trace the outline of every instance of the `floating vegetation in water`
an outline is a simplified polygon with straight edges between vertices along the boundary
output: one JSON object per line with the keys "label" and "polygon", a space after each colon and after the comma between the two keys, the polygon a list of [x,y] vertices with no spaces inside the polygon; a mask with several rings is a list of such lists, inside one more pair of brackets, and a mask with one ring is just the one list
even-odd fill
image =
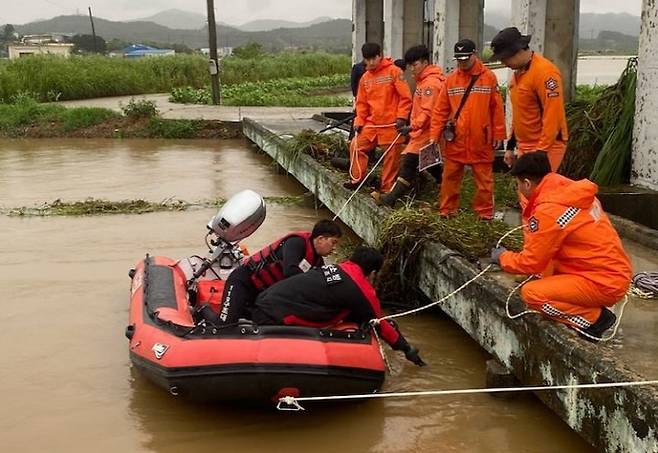
{"label": "floating vegetation in water", "polygon": [[[16,208],[0,209],[1,214],[12,216],[84,216],[114,214],[141,214],[168,211],[183,211],[195,208],[203,208],[218,207],[224,204],[226,200],[221,198],[210,200],[203,200],[192,202],[171,198],[158,202],[147,201],[141,199],[133,200],[111,201],[100,199],[89,198],[81,201],[66,202],[59,199],[31,207],[25,206]],[[312,195],[305,194],[298,196],[281,196],[263,197],[267,204],[296,205],[306,203]]]}

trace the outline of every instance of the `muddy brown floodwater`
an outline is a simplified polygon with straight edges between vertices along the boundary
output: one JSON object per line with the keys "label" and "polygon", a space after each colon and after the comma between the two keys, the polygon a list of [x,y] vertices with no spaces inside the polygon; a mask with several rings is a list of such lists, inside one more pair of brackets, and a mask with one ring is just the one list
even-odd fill
{"label": "muddy brown floodwater", "polygon": [[[378,400],[354,404],[317,404],[301,414],[236,406],[203,406],[180,400],[155,387],[131,369],[124,331],[128,315],[128,269],[147,252],[179,258],[204,251],[205,224],[215,211],[204,209],[197,211],[87,217],[0,217],[0,273],[2,410],[0,414],[0,437],[3,451],[142,451],[165,452],[198,451],[304,451],[579,452],[590,451],[588,445],[531,395],[507,401],[485,395]],[[229,196],[244,188],[252,188],[264,195],[300,195],[304,189],[292,179],[276,173],[268,158],[254,153],[244,141],[27,141],[0,141],[0,206],[11,207],[60,199],[80,200],[90,196],[112,200],[143,198],[154,201],[173,196],[189,200]],[[402,320],[401,328],[410,341],[419,346],[428,365],[420,370],[389,351],[393,368],[383,390],[396,391],[483,387],[487,355],[456,325],[440,315],[428,314]],[[289,230],[307,228],[328,212],[299,207],[271,205],[264,225],[245,243],[253,250]]]}

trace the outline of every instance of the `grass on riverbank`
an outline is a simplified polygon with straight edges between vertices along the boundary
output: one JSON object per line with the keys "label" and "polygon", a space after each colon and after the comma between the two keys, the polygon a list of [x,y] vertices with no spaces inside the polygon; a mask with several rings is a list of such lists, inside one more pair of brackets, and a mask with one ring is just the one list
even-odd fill
{"label": "grass on riverbank", "polygon": [[53,138],[60,137],[83,138],[157,138],[176,139],[199,138],[234,138],[242,135],[239,125],[200,120],[170,120],[160,118],[154,108],[147,114],[139,114],[140,110],[149,106],[141,106],[141,100],[124,107],[125,115],[103,108],[66,108],[60,105],[50,104],[40,104],[30,98],[23,98],[14,104],[0,104],[0,136],[14,138]]}
{"label": "grass on riverbank", "polygon": [[[199,55],[178,55],[169,57],[131,59],[96,56],[74,56],[70,58],[51,56],[37,56],[12,60],[0,66],[0,103],[11,103],[24,92],[43,102],[113,96],[168,92],[173,88],[189,86],[200,88],[208,84],[209,80],[206,57]],[[317,77],[338,74],[349,74],[351,63],[350,56],[317,52],[308,54],[287,53],[264,55],[258,58],[245,59],[232,57],[222,60],[221,71],[222,82],[227,85],[292,77]]]}

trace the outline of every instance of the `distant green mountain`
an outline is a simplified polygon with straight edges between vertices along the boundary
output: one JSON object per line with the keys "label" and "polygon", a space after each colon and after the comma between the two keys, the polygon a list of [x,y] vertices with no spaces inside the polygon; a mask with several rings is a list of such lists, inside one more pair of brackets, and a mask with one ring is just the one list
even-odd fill
{"label": "distant green mountain", "polygon": [[600,31],[596,39],[587,39],[581,38],[579,41],[579,51],[584,52],[596,52],[618,54],[628,54],[633,55],[637,53],[639,46],[639,38],[636,36],[632,36],[612,31]]}
{"label": "distant green mountain", "polygon": [[169,9],[158,13],[148,17],[141,18],[136,20],[138,22],[151,22],[173,29],[198,30],[204,27],[207,21],[206,16],[197,13],[175,9]]}
{"label": "distant green mountain", "polygon": [[[330,51],[351,52],[351,21],[347,19],[337,19],[301,28],[294,28],[255,32],[247,32],[225,25],[218,25],[218,45],[236,47],[252,42],[262,44],[266,50],[280,50],[286,48],[312,48]],[[182,29],[173,29],[151,22],[144,21],[126,22],[111,21],[95,17],[96,34],[107,40],[117,39],[128,42],[149,42],[181,44],[194,48],[208,47],[207,27],[198,30]],[[70,16],[61,16],[48,20],[19,25],[15,27],[20,34],[56,33],[88,34],[91,32],[88,17],[72,15]]]}
{"label": "distant green mountain", "polygon": [[[579,35],[581,39],[594,40],[598,37],[599,33],[605,31],[610,31],[632,36],[639,36],[641,17],[625,13],[581,13],[579,17]],[[485,22],[494,28],[500,30],[511,25],[511,18],[509,12],[485,9]]]}
{"label": "distant green mountain", "polygon": [[298,22],[283,20],[270,20],[268,19],[251,21],[235,27],[243,31],[253,32],[274,30],[281,28],[305,28],[320,23],[331,21],[334,18],[326,17],[319,17],[311,21],[305,22]]}

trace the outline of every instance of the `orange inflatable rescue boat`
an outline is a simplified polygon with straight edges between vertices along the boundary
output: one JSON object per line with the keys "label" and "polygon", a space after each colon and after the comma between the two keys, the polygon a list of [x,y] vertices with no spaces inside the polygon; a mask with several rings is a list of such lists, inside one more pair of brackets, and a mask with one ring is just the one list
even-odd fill
{"label": "orange inflatable rescue boat", "polygon": [[261,196],[252,191],[243,191],[232,197],[208,224],[211,253],[207,258],[194,256],[177,261],[164,257],[146,255],[129,273],[132,278],[129,323],[126,329],[131,362],[145,377],[174,395],[205,401],[275,401],[284,396],[318,396],[376,392],[381,388],[385,374],[385,366],[378,343],[370,329],[347,323],[319,328],[288,326],[259,326],[246,319],[232,325],[218,327],[194,316],[194,308],[201,303],[208,304],[219,312],[224,281],[243,258],[238,242],[253,233],[265,219],[265,205]]}

